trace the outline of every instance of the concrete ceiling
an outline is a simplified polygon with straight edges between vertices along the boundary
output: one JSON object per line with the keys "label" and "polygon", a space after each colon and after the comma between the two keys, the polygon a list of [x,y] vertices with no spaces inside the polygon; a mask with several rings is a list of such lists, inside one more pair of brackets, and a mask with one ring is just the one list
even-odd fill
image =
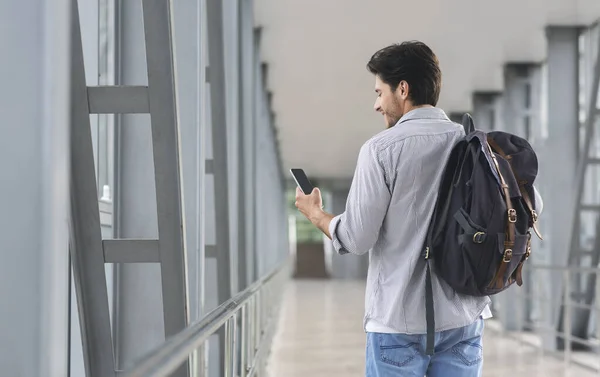
{"label": "concrete ceiling", "polygon": [[312,177],[347,178],[352,176],[359,148],[369,137],[382,130],[384,126],[380,115],[374,112],[374,79],[364,66],[375,51],[389,44],[416,39],[426,43],[438,54],[443,74],[443,88],[439,104],[446,112],[471,110],[471,96],[474,91],[503,90],[503,65],[508,62],[540,62],[544,60],[546,48],[545,29],[546,25],[588,25],[600,18],[600,0],[412,0],[255,0],[255,16],[257,25],[262,27],[261,54],[268,67],[267,85],[273,93],[273,104],[285,168],[302,167]]}

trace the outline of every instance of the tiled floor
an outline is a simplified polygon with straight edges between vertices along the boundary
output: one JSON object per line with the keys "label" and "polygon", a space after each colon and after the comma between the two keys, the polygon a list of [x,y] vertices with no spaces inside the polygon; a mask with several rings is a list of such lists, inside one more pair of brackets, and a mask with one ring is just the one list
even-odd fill
{"label": "tiled floor", "polygon": [[[268,366],[269,377],[357,377],[364,376],[364,359],[365,335],[362,329],[362,322],[364,295],[364,283],[359,281],[317,281],[293,280],[287,287],[280,315],[280,320]],[[566,371],[561,360],[550,356],[542,356],[534,349],[511,339],[504,338],[488,328],[484,341],[484,377],[542,376],[547,377],[569,376],[586,377],[599,375],[588,370],[573,366]]]}

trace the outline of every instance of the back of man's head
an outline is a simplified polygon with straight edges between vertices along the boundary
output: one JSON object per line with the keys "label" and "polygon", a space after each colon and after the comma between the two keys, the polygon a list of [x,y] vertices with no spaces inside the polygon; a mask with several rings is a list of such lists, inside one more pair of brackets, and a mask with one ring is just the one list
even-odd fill
{"label": "back of man's head", "polygon": [[390,86],[392,91],[395,91],[401,81],[406,81],[410,88],[410,98],[414,106],[427,105],[436,106],[440,96],[442,76],[437,57],[427,45],[418,41],[410,41],[391,45],[376,52],[371,58],[367,65],[368,70],[375,75],[379,76],[381,80]]}

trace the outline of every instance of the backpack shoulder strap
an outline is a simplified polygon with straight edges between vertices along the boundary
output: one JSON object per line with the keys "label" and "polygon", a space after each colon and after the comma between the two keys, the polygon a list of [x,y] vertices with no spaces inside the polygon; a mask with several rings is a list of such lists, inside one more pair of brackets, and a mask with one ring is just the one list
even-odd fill
{"label": "backpack shoulder strap", "polygon": [[[438,195],[430,220],[429,226],[426,235],[425,244],[423,250],[422,255],[426,262],[426,319],[427,331],[426,354],[430,356],[434,354],[435,338],[435,317],[433,297],[432,276],[433,241],[437,239],[442,228],[438,225],[440,220],[443,221],[447,218],[453,190],[455,186],[455,182],[462,169],[461,159],[465,159],[465,155],[459,153],[458,155],[453,157],[454,151],[446,164],[446,168],[456,166],[451,182],[447,182],[447,191],[442,195]],[[464,151],[467,152],[469,145]]]}
{"label": "backpack shoulder strap", "polygon": [[473,119],[469,113],[465,113],[462,118],[462,124],[465,130],[465,134],[469,134],[475,130]]}

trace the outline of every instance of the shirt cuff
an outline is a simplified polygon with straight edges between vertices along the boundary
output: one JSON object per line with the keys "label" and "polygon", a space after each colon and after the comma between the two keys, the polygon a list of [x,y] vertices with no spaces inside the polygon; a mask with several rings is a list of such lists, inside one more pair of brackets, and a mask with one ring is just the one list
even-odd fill
{"label": "shirt cuff", "polygon": [[341,255],[348,254],[349,252],[344,248],[339,239],[336,232],[339,224],[341,220],[341,215],[336,215],[331,221],[329,227],[329,232],[331,236],[333,246],[337,253]]}

